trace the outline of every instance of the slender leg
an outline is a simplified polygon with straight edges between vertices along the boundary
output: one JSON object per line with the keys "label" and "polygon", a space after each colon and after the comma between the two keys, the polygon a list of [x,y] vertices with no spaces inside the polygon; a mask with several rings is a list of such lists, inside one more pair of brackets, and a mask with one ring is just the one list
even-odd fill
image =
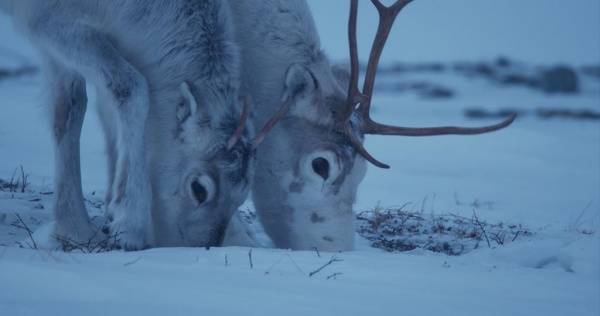
{"label": "slender leg", "polygon": [[80,242],[88,241],[94,233],[85,206],[82,192],[80,162],[80,136],[87,105],[85,81],[82,77],[63,68],[52,62],[47,62],[48,81],[51,98],[52,135],[55,143],[55,190],[56,194],[54,203],[55,231],[52,232],[56,238],[63,238]]}
{"label": "slender leg", "polygon": [[104,131],[107,161],[107,171],[108,175],[107,180],[107,189],[105,198],[106,214],[110,221],[111,221],[115,218],[108,207],[113,199],[113,191],[115,187],[116,171],[116,166],[118,157],[117,142],[118,127],[116,123],[117,118],[114,106],[110,97],[110,93],[103,89],[97,89],[97,105],[98,113]]}
{"label": "slender leg", "polygon": [[[116,139],[118,151],[113,196],[109,206],[110,212],[115,217],[110,226],[112,233],[118,233],[121,246],[128,250],[134,250],[146,247],[151,239],[151,219],[150,206],[152,197],[145,155],[145,145],[144,136],[149,104],[149,95],[146,80],[132,65],[125,60],[105,35],[89,26],[80,24],[64,25],[56,25],[62,22],[54,20],[52,27],[40,27],[30,31],[46,47],[51,56],[70,69],[75,69],[88,80],[94,83],[101,89],[108,91],[116,112],[118,131]],[[57,29],[63,30],[63,32],[50,32]]]}

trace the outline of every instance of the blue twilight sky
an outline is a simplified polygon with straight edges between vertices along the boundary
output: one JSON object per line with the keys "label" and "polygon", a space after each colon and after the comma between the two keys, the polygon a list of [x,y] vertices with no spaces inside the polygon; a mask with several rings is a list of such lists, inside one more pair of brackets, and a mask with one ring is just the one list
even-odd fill
{"label": "blue twilight sky", "polygon": [[[382,60],[387,61],[401,60],[416,61],[491,59],[501,54],[525,61],[539,63],[555,63],[566,62],[576,64],[600,63],[600,0],[415,0],[400,13]],[[330,56],[336,59],[347,59],[347,48],[346,27],[348,11],[348,1],[334,0],[308,0],[313,12],[320,33],[323,46]],[[369,0],[361,0],[359,10],[359,36],[361,59],[366,57],[377,22],[377,15]]]}

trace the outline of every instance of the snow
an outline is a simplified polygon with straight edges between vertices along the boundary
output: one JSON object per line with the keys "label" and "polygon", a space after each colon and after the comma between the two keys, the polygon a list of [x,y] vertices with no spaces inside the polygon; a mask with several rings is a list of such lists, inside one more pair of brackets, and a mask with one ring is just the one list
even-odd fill
{"label": "snow", "polygon": [[[206,249],[157,249],[136,253],[115,252],[98,255],[85,255],[37,252],[7,247],[1,252],[0,273],[4,291],[0,293],[0,313],[4,315],[29,315],[44,314],[77,315],[135,314],[150,315],[198,315],[207,314],[230,315],[274,315],[283,313],[287,315],[418,315],[598,315],[598,270],[589,264],[591,253],[582,253],[581,248],[589,248],[595,242],[590,238],[584,238],[562,247],[562,240],[548,241],[540,247],[540,242],[498,251],[484,251],[460,257],[448,257],[427,253],[391,254],[370,250],[362,250],[335,255],[344,261],[334,263],[312,277],[306,276],[331,259],[332,254],[322,253],[320,258],[313,252],[296,252],[267,249],[254,249],[252,253],[253,269],[249,265],[248,249],[235,247]],[[549,261],[553,256],[574,257],[569,263],[576,272],[566,272],[559,264],[536,268],[539,263]],[[326,277],[339,273],[335,279]],[[225,255],[229,263],[225,266]]]}
{"label": "snow", "polygon": [[[600,311],[600,125],[599,121],[563,120],[540,120],[531,116],[520,117],[511,128],[493,134],[470,137],[403,138],[397,137],[368,137],[366,146],[376,157],[392,165],[391,171],[370,167],[359,191],[356,211],[397,206],[410,202],[409,209],[428,213],[471,216],[474,209],[483,221],[525,224],[535,235],[492,249],[481,247],[458,258],[416,249],[405,253],[389,253],[369,247],[367,241],[357,237],[358,250],[337,254],[253,248],[251,268],[247,247],[229,247],[206,249],[176,248],[127,253],[118,251],[96,254],[67,253],[17,248],[15,242],[28,241],[24,231],[12,227],[17,212],[33,228],[51,221],[51,196],[39,193],[52,190],[53,157],[40,74],[0,81],[0,179],[8,180],[21,164],[29,176],[30,193],[0,193],[0,315],[100,315],[109,314],[180,315],[199,314],[240,315],[331,315],[385,314],[432,315],[599,315]],[[600,63],[600,4],[594,0],[573,1],[568,4],[558,0],[538,1],[446,1],[418,0],[405,9],[384,57],[384,63],[400,61],[490,60],[501,54],[536,65],[566,62],[575,66]],[[542,106],[600,110],[600,83],[586,80],[583,93],[575,95],[550,95],[524,88],[497,86],[481,79],[446,74],[411,74],[400,79],[429,80],[455,89],[456,97],[448,99],[423,99],[411,93],[380,92],[375,98],[375,118],[384,122],[414,126],[442,124],[481,125],[491,120],[468,120],[462,116],[464,108],[477,107],[493,110],[508,107],[533,110]],[[103,196],[106,181],[103,144],[92,95],[82,137],[83,181],[90,212],[100,214],[94,203]],[[347,7],[332,1],[310,1],[327,52],[338,61],[347,57],[344,32]],[[34,50],[12,29],[7,17],[0,15],[0,68],[36,62]],[[375,18],[367,1],[361,1],[361,51],[366,53]],[[343,261],[333,263],[312,277],[307,276],[335,256]],[[398,78],[385,76],[381,82],[394,82]]]}

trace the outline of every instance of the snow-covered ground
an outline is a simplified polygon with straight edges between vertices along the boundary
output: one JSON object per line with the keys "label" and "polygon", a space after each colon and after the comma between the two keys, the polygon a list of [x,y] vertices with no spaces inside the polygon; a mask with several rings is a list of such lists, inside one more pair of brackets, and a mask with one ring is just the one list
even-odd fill
{"label": "snow-covered ground", "polygon": [[[137,253],[112,253],[93,255],[50,253],[12,248],[0,249],[0,278],[2,285],[0,296],[0,314],[7,315],[352,315],[598,315],[598,256],[589,251],[598,245],[590,238],[582,238],[568,244],[562,239],[542,240],[492,251],[486,250],[460,257],[450,257],[426,253],[392,254],[369,250],[362,250],[335,255],[340,259],[311,277],[307,275],[330,261],[332,254],[321,254],[320,258],[313,252],[295,252],[267,249],[254,249],[252,253],[253,269],[249,262],[248,249],[232,247],[217,249],[155,249]],[[562,265],[570,265],[575,272],[566,272]]]}
{"label": "snow-covered ground", "polygon": [[[535,234],[492,250],[483,246],[459,258],[420,250],[391,254],[372,248],[358,236],[358,250],[339,254],[263,249],[252,249],[252,268],[248,248],[231,247],[207,249],[154,249],[135,253],[113,252],[98,254],[61,253],[17,248],[15,242],[28,241],[25,231],[12,226],[18,213],[33,228],[50,220],[50,195],[42,194],[52,190],[53,156],[39,75],[0,80],[0,179],[10,180],[16,168],[22,165],[32,184],[27,194],[0,192],[0,315],[102,315],[106,314],[183,315],[195,314],[238,315],[319,315],[398,314],[417,315],[600,315],[600,121],[557,119],[544,121],[528,115],[517,120],[513,126],[497,133],[471,137],[404,138],[396,137],[368,137],[366,146],[375,156],[392,165],[391,171],[370,167],[360,189],[356,211],[409,204],[407,208],[427,213],[472,216],[474,209],[483,221],[523,224]],[[460,12],[455,2],[419,0],[409,6],[398,27],[398,36],[408,36],[406,45],[393,44],[384,56],[384,63],[399,60],[469,60],[505,54],[533,63],[566,62],[575,65],[600,64],[600,9],[597,2],[584,0],[565,6],[563,1],[542,1],[468,2],[472,14]],[[375,99],[377,120],[406,125],[464,124],[477,125],[490,122],[464,119],[463,110],[472,106],[487,109],[557,107],[600,111],[600,81],[587,81],[583,92],[576,95],[548,95],[531,89],[499,87],[479,78],[467,78],[447,73],[443,74],[411,74],[401,79],[429,80],[452,88],[457,95],[449,99],[423,99],[411,93],[380,92]],[[93,97],[82,135],[83,183],[91,212],[100,212],[94,205],[104,192],[105,172],[102,135],[94,112]],[[328,1],[311,2],[326,47],[337,60],[345,57],[344,29],[346,6],[339,10]],[[5,16],[0,15],[0,68],[37,62],[32,49],[16,34]],[[363,14],[363,28],[373,29],[373,15]],[[311,277],[310,273],[327,263],[334,256],[339,259]],[[519,17],[505,23],[503,18],[513,13]],[[454,38],[455,43],[439,42],[444,36]],[[538,14],[535,27],[527,28],[534,15]],[[387,76],[381,82],[393,82],[399,78]],[[365,0],[361,12],[370,11]]]}

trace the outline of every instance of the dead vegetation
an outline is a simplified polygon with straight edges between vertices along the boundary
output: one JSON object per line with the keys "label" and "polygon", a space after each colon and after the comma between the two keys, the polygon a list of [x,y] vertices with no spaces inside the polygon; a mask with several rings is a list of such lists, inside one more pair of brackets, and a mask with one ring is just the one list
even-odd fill
{"label": "dead vegetation", "polygon": [[33,236],[33,232],[19,214],[15,214],[17,220],[10,225],[26,232],[28,240],[23,242],[23,243],[18,242],[18,245],[22,248],[38,249],[38,247],[34,237]]}
{"label": "dead vegetation", "polygon": [[[471,217],[461,216],[453,214],[434,214],[433,207],[436,196],[426,197],[418,204],[407,203],[401,207],[384,209],[380,207],[357,214],[357,232],[369,241],[372,247],[379,248],[391,252],[421,249],[454,256],[464,254],[480,247],[496,248],[529,236],[533,234],[529,229],[521,225],[502,223],[491,223],[481,220],[476,212],[494,210],[494,202],[476,199],[472,201],[463,201],[455,194],[456,207],[468,207],[474,209]],[[101,253],[119,249],[119,234],[110,235],[100,229],[106,226],[108,220],[99,215],[92,218],[97,229],[93,237],[83,243],[63,236],[54,236],[59,244],[59,249],[66,252]],[[0,180],[0,190],[14,193],[14,198],[32,203],[30,208],[37,209],[38,203],[43,210],[43,204],[51,200],[45,195],[52,195],[52,192],[34,192],[30,189],[28,177],[23,168],[17,168],[9,181]],[[43,222],[31,216],[27,217],[21,214],[13,214],[0,214],[0,223],[5,223],[18,230],[11,234],[24,236],[22,241],[15,243],[22,248],[37,249],[39,244],[34,238],[34,232]],[[86,206],[96,214],[101,214],[104,203],[93,194],[86,199]],[[241,218],[245,225],[259,225],[256,214],[250,210],[242,210]],[[249,267],[253,268],[255,263],[252,249],[247,254]],[[314,248],[316,257],[321,257],[319,250]],[[225,257],[225,266],[230,264],[230,258]],[[583,220],[575,219],[577,223]]]}
{"label": "dead vegetation", "polygon": [[392,252],[397,251],[409,251],[417,249],[422,249],[454,256],[465,254],[481,246],[493,248],[513,242],[519,238],[533,235],[531,231],[521,225],[498,223],[489,223],[480,220],[474,210],[472,218],[451,214],[437,215],[433,214],[427,215],[421,212],[407,211],[402,208],[390,209],[377,209],[362,212],[357,215],[357,232],[369,241],[373,247]]}
{"label": "dead vegetation", "polygon": [[59,243],[62,251],[67,252],[96,253],[102,253],[121,249],[119,245],[119,237],[120,233],[116,233],[110,235],[104,234],[99,227],[95,234],[91,238],[84,242],[79,242],[63,236],[56,235],[55,238]]}
{"label": "dead vegetation", "polygon": [[[342,259],[337,258],[335,255],[331,257],[331,259],[324,264],[318,268],[314,270],[307,275],[310,277],[312,277],[320,272],[327,267],[337,262],[340,262],[344,260]],[[340,273],[334,273],[334,275],[331,275],[326,278],[328,279],[334,278],[338,275],[340,275]]]}
{"label": "dead vegetation", "polygon": [[[57,235],[53,236],[59,244],[59,249],[65,252],[98,253],[107,252],[120,249],[119,242],[119,233],[111,234],[105,234],[102,230],[100,225],[89,239],[83,242],[77,241],[74,240],[65,236]],[[38,242],[36,242],[33,231],[23,218],[18,214],[14,214],[16,219],[16,220],[11,223],[11,226],[26,233],[26,240],[21,242],[17,241],[16,244],[21,248],[38,249]]]}
{"label": "dead vegetation", "polygon": [[[101,216],[96,216],[91,219],[97,228],[93,235],[87,240],[83,242],[77,241],[65,236],[56,235],[52,237],[59,243],[58,249],[68,252],[97,253],[106,252],[119,249],[119,234],[107,234],[102,231],[102,227],[107,226],[107,219]],[[37,193],[28,189],[29,185],[28,175],[25,172],[22,166],[14,171],[10,180],[6,180],[0,179],[0,191],[9,193],[10,198],[25,201],[31,203],[31,209],[38,210],[45,209],[44,202],[49,200],[41,197],[54,194],[51,192],[45,192]],[[34,231],[40,227],[43,221],[34,216],[23,216],[18,213],[10,214],[4,213],[0,215],[0,224],[5,224],[11,226],[15,231],[8,233],[14,236],[25,235],[24,240],[13,242],[20,248],[35,249],[39,249],[39,242],[35,240]],[[85,199],[88,208],[93,208],[99,211],[103,208],[103,204],[100,200],[92,199]]]}
{"label": "dead vegetation", "polygon": [[23,166],[21,165],[20,167],[15,169],[9,181],[7,181],[0,179],[0,191],[5,192],[15,193],[19,192],[21,193],[25,193],[29,185],[29,175],[25,173]]}

